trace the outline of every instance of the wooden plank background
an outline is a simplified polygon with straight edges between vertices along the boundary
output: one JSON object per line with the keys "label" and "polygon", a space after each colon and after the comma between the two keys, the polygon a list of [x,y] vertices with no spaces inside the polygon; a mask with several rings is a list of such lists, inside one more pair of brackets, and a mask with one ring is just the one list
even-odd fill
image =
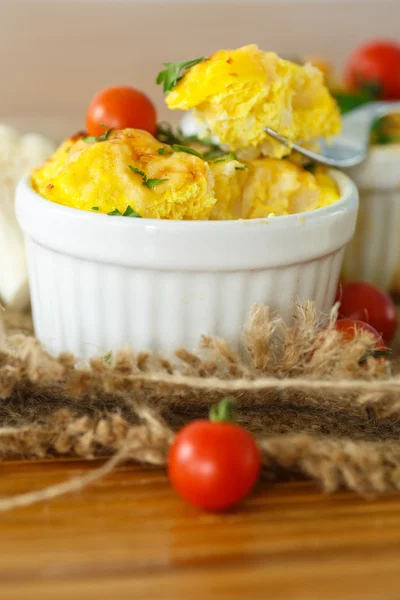
{"label": "wooden plank background", "polygon": [[351,49],[364,40],[375,37],[400,38],[400,2],[396,0],[257,0],[170,0],[0,0],[1,35],[0,40],[0,71],[1,75],[0,120],[12,122],[24,130],[35,128],[53,136],[61,137],[82,126],[85,109],[92,94],[100,88],[113,84],[130,84],[146,91],[159,106],[161,118],[170,118],[163,105],[162,94],[155,84],[154,79],[163,61],[186,59],[203,55],[221,47],[234,47],[253,42],[286,55],[299,54],[316,54],[326,56],[340,67]]}
{"label": "wooden plank background", "polygon": [[[398,600],[400,585],[400,504],[396,495],[370,502],[351,493],[341,492],[325,497],[312,482],[262,482],[246,501],[228,514],[216,515],[201,513],[178,498],[169,484],[164,471],[125,464],[109,476],[86,489],[54,500],[0,514],[2,536],[0,572],[1,598],[5,600],[133,600],[298,600]],[[1,495],[6,496],[48,486],[88,472],[100,463],[60,460],[61,461],[3,462]]]}

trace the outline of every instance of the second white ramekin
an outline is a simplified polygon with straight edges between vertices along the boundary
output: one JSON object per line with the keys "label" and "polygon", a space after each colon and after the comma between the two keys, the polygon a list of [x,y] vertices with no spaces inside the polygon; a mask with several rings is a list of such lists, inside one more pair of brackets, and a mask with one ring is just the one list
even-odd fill
{"label": "second white ramekin", "polygon": [[196,349],[203,334],[219,336],[237,345],[250,310],[255,303],[267,304],[274,308],[290,323],[294,299],[313,299],[320,311],[327,312],[333,304],[345,246],[353,235],[357,216],[358,200],[356,187],[346,175],[333,173],[341,189],[341,200],[328,207],[299,215],[243,221],[169,221],[115,217],[71,209],[46,200],[33,191],[28,180],[21,181],[17,193],[17,217],[25,235],[35,331],[38,338],[53,355],[68,350],[82,357],[102,354],[126,344],[138,351],[150,350],[169,355],[182,345],[190,350]]}
{"label": "second white ramekin", "polygon": [[396,295],[400,295],[400,144],[377,146],[371,148],[367,159],[362,165],[352,168],[348,172],[359,188],[360,196],[359,216],[356,231],[353,239],[346,250],[343,268],[343,282],[356,281],[365,281]]}

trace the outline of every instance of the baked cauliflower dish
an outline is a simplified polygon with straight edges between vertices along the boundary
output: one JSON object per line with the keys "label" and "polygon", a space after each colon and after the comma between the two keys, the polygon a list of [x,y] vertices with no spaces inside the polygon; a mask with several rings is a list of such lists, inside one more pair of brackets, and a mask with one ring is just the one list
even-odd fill
{"label": "baked cauliflower dish", "polygon": [[65,140],[49,160],[31,174],[31,183],[34,190],[50,201],[77,209],[116,216],[139,218],[185,220],[214,220],[253,219],[302,213],[327,206],[340,199],[340,191],[328,170],[314,164],[303,164],[289,148],[269,137],[265,130],[267,125],[296,142],[315,144],[318,138],[328,138],[340,132],[341,123],[338,109],[325,84],[322,72],[311,64],[300,65],[280,58],[273,52],[263,52],[255,44],[234,50],[221,50],[210,56],[181,63],[165,63],[165,69],[158,75],[157,82],[163,85],[167,106],[173,110],[194,111],[200,133],[196,136],[187,136],[159,126],[155,137],[143,129],[128,127],[116,127],[105,119],[101,135],[93,136],[81,133]]}

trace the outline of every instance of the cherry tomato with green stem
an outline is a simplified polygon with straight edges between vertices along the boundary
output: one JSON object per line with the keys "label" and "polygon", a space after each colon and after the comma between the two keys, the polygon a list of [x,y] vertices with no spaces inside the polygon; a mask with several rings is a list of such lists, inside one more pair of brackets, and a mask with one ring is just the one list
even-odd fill
{"label": "cherry tomato with green stem", "polygon": [[396,332],[398,320],[396,307],[390,296],[370,284],[362,282],[353,282],[345,285],[339,288],[336,301],[340,302],[339,312],[339,316],[366,322],[374,328],[382,337],[386,344],[390,344]]}
{"label": "cherry tomato with green stem", "polygon": [[343,318],[345,319],[339,319],[336,323],[336,329],[341,332],[343,341],[343,343],[350,342],[354,339],[359,330],[368,331],[376,339],[375,346],[367,356],[361,358],[361,363],[366,362],[367,357],[371,356],[377,359],[385,359],[391,355],[391,350],[385,346],[383,339],[373,327],[367,323],[353,319]]}
{"label": "cherry tomato with green stem", "polygon": [[369,93],[373,96],[373,99],[392,100],[396,100],[400,99],[400,44],[394,41],[382,40],[378,40],[365,44],[358,48],[350,55],[345,72],[345,78],[349,87],[353,90]]}
{"label": "cherry tomato with green stem", "polygon": [[210,420],[197,420],[185,426],[177,435],[170,449],[168,460],[168,475],[173,486],[180,496],[193,505],[207,511],[220,511],[228,509],[242,500],[253,488],[259,476],[261,467],[261,455],[253,436],[245,429],[234,422],[234,407],[232,398],[226,398],[210,411]]}

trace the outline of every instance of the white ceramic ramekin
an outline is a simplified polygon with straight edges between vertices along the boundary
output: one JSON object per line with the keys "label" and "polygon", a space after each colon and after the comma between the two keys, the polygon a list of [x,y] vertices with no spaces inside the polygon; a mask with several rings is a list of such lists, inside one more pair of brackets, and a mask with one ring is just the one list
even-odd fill
{"label": "white ceramic ramekin", "polygon": [[356,187],[344,174],[333,173],[341,189],[341,199],[329,207],[299,215],[244,221],[176,221],[122,218],[81,211],[56,204],[44,199],[32,190],[27,180],[21,181],[17,193],[17,217],[25,235],[35,329],[38,338],[53,355],[68,350],[82,357],[101,354],[127,344],[136,350],[150,350],[168,354],[183,346],[191,350],[197,348],[202,334],[220,336],[237,345],[251,307],[257,303],[265,303],[276,309],[287,321],[291,320],[293,299],[313,299],[321,311],[328,311],[333,303],[345,246],[353,235],[357,216],[358,200]]}
{"label": "white ceramic ramekin", "polygon": [[400,145],[376,146],[371,148],[368,158],[363,164],[347,171],[359,188],[360,198],[359,216],[355,236],[346,250],[343,269],[343,281],[366,281],[396,295],[400,295]]}

